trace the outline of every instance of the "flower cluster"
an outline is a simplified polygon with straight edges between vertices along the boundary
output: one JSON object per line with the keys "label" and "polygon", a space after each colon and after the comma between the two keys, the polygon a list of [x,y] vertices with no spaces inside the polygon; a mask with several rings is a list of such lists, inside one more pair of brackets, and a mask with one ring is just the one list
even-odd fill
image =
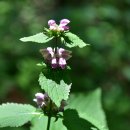
{"label": "flower cluster", "polygon": [[48,49],[41,49],[40,51],[46,61],[50,63],[52,68],[59,68],[59,67],[63,69],[65,68],[67,64],[66,62],[70,57],[71,59],[71,51],[66,50],[62,48],[54,48],[54,49],[50,47],[46,48]]}
{"label": "flower cluster", "polygon": [[[49,47],[42,49],[40,49],[40,53],[41,53],[45,61],[49,66],[50,67],[54,69],[58,68],[65,69],[67,65],[67,61],[70,57],[71,59],[71,51],[67,50],[63,48],[59,48],[58,46],[53,47],[55,48]],[[54,103],[52,99],[51,100],[47,93],[43,94],[44,93],[38,93],[36,94],[35,95],[35,99],[32,101],[35,101],[37,103],[38,107],[42,109],[46,115],[47,114],[48,114],[50,110],[51,107],[52,114],[55,115],[59,112],[63,112],[64,111],[64,107],[67,105],[66,102],[67,101],[62,100],[60,106],[61,107],[57,107],[55,103]],[[63,34],[61,33],[69,30],[68,23],[70,23],[71,22],[67,19],[63,19],[61,20],[59,25],[56,24],[55,20],[49,20],[48,23],[49,27],[49,31],[48,32],[52,33],[52,37],[53,35],[57,40],[60,36],[60,34]]]}
{"label": "flower cluster", "polygon": [[61,20],[59,25],[56,24],[55,20],[50,20],[48,21],[49,29],[55,31],[65,31],[69,30],[69,27],[66,25],[71,22],[67,19],[63,19]]}
{"label": "flower cluster", "polygon": [[[41,108],[45,109],[49,108],[50,100],[49,96],[45,93],[46,94],[40,93],[36,93],[35,95],[35,99],[32,100],[37,103],[38,107]],[[62,111],[60,112],[64,111],[64,107],[68,104],[63,100],[61,102],[61,106],[59,108],[53,103],[52,102],[52,107],[51,105],[53,111],[57,112]]]}

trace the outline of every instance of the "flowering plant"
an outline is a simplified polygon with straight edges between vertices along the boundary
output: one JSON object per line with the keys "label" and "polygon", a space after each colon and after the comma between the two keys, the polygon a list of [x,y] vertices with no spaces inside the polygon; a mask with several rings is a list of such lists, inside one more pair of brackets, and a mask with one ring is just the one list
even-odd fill
{"label": "flowering plant", "polygon": [[[101,107],[100,97],[101,95],[101,90],[99,89],[85,96],[81,94],[75,95],[70,96],[69,102],[67,102],[72,84],[68,79],[67,75],[70,69],[66,61],[72,57],[72,53],[70,50],[66,50],[65,47],[71,48],[77,46],[82,48],[89,44],[83,42],[78,36],[70,32],[68,24],[71,22],[67,19],[62,19],[59,25],[53,20],[48,20],[49,29],[45,28],[43,32],[37,34],[32,36],[26,37],[19,39],[23,42],[46,43],[53,40],[52,46],[50,47],[40,49],[40,53],[42,54],[43,58],[43,62],[36,65],[43,67],[39,76],[39,84],[41,87],[42,91],[35,94],[35,98],[32,100],[36,103],[36,107],[26,104],[22,104],[12,103],[2,104],[0,107],[0,127],[5,127],[9,126],[12,127],[16,127],[21,126],[30,121],[32,125],[30,130],[85,130],[90,128],[94,130],[98,129],[103,130],[108,130],[106,122],[104,113]],[[88,126],[88,122],[90,123]],[[82,124],[82,129],[81,127]]]}

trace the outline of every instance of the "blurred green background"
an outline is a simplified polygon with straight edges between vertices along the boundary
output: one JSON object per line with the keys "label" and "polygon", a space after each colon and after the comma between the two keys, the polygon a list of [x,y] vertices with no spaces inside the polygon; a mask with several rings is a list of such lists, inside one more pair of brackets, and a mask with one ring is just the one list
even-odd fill
{"label": "blurred green background", "polygon": [[[47,21],[50,19],[54,19],[58,21],[64,18],[70,19],[70,30],[78,35],[86,42],[92,45],[82,49],[77,48],[73,50],[73,58],[69,61],[72,68],[71,75],[73,84],[72,89],[73,92],[85,92],[96,89],[97,87],[101,87],[103,91],[103,104],[107,117],[108,125],[111,130],[130,130],[130,60],[130,0],[60,0],[0,0],[0,84],[0,103],[7,102],[13,102],[30,103],[35,105],[32,100],[34,96],[34,94],[40,90],[37,79],[41,69],[36,66],[37,63],[42,61],[42,57],[39,52],[39,49],[45,46],[39,44],[23,43],[19,41],[19,38],[35,34],[39,32],[43,31],[43,27],[47,26]],[[27,126],[20,128],[14,128],[11,130],[25,130]],[[10,130],[9,128],[5,128],[5,130]]]}

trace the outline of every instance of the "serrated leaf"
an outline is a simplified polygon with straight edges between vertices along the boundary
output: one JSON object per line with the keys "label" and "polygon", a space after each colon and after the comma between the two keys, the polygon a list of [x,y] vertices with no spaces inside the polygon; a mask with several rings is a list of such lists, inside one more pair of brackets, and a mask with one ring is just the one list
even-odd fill
{"label": "serrated leaf", "polygon": [[39,114],[34,111],[36,111],[36,107],[35,109],[34,107],[30,105],[26,105],[13,103],[6,103],[8,104],[4,104],[0,105],[0,127],[8,127],[6,126],[15,127],[21,126],[23,125],[29,121],[31,121],[33,117],[37,114]]}
{"label": "serrated leaf", "polygon": [[[32,124],[31,129],[32,130],[46,130],[47,128],[48,117],[43,115],[42,116],[38,116],[31,121]],[[54,117],[51,118],[50,130],[67,130],[65,126],[63,125],[62,120],[63,119],[58,119],[56,122]]]}
{"label": "serrated leaf", "polygon": [[20,40],[23,42],[32,42],[41,43],[45,43],[53,39],[53,37],[49,37],[43,33],[38,33],[38,34],[26,37],[21,38]]}
{"label": "serrated leaf", "polygon": [[45,75],[44,76],[42,72],[39,77],[39,83],[42,89],[44,89],[44,90],[49,96],[55,104],[59,107],[61,103],[62,100],[67,100],[68,98],[71,86],[71,84],[69,85],[67,84],[62,80],[58,83],[55,81],[51,79],[46,78]]}
{"label": "serrated leaf", "polygon": [[81,118],[85,119],[91,123],[96,127],[101,130],[108,130],[105,114],[102,108],[101,101],[101,91],[102,90],[98,89],[97,90],[87,95],[88,96],[81,94],[77,95],[73,95],[70,100],[70,102],[68,106],[68,108],[75,109],[76,109],[78,113]]}
{"label": "serrated leaf", "polygon": [[78,46],[78,47],[82,48],[86,46],[86,45],[90,45],[88,44],[87,44],[81,39],[76,35],[70,32],[66,32],[68,33],[65,33],[65,35],[64,39],[66,43],[65,44],[66,46],[70,48]]}

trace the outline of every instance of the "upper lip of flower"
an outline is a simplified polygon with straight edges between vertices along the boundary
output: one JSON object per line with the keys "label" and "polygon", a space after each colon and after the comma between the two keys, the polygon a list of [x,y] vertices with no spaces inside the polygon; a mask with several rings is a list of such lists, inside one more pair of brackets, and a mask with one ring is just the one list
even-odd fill
{"label": "upper lip of flower", "polygon": [[52,26],[56,24],[55,20],[49,20],[48,23],[49,26]]}
{"label": "upper lip of flower", "polygon": [[71,22],[67,19],[63,19],[60,21],[60,25],[65,26],[69,23]]}

